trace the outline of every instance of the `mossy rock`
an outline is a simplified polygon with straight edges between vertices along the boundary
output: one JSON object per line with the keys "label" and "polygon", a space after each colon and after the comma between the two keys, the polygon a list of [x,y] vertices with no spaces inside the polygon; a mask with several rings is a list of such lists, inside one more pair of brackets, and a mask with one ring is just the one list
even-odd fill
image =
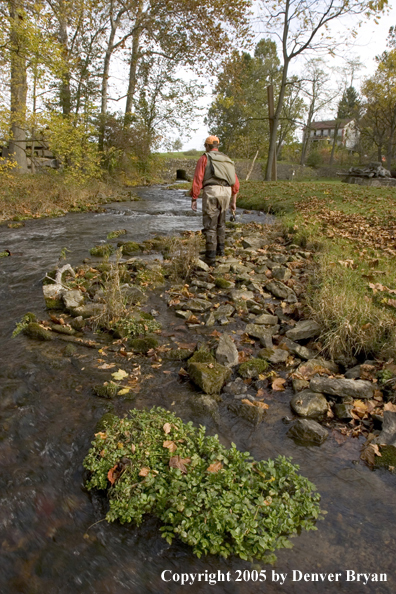
{"label": "mossy rock", "polygon": [[25,335],[31,338],[38,340],[45,341],[49,341],[54,339],[54,335],[51,331],[44,328],[36,322],[30,322],[23,331]]}
{"label": "mossy rock", "polygon": [[117,238],[122,235],[124,235],[128,232],[127,231],[126,229],[122,229],[120,230],[116,230],[108,233],[107,238],[108,240],[112,239]]}
{"label": "mossy rock", "polygon": [[231,282],[221,277],[219,277],[215,279],[215,286],[221,289],[226,289],[234,286],[234,283]]}
{"label": "mossy rock", "polygon": [[122,253],[125,255],[130,255],[140,251],[140,247],[138,243],[131,241],[127,242],[119,242],[116,246],[121,247]]}
{"label": "mossy rock", "polygon": [[135,280],[136,284],[147,286],[150,288],[158,288],[164,286],[165,282],[163,274],[163,270],[155,270],[145,269],[137,273]]}
{"label": "mossy rock", "polygon": [[153,320],[155,319],[153,315],[147,312],[143,312],[143,310],[140,314],[141,319],[148,320]]}
{"label": "mossy rock", "polygon": [[64,310],[64,304],[62,299],[49,298],[45,298],[45,304],[47,309],[50,310]]}
{"label": "mossy rock", "polygon": [[136,353],[142,354],[146,354],[150,349],[156,348],[159,344],[158,340],[156,338],[147,336],[148,337],[131,339],[128,342],[129,347]]}
{"label": "mossy rock", "polygon": [[192,351],[188,349],[180,348],[176,349],[172,349],[164,353],[163,356],[165,359],[173,361],[183,361],[189,359],[192,355]]}
{"label": "mossy rock", "polygon": [[239,368],[238,372],[241,377],[245,379],[250,379],[248,378],[257,379],[260,374],[264,373],[269,367],[269,363],[265,360],[256,358],[253,358],[248,361],[241,364]]}
{"label": "mossy rock", "polygon": [[97,257],[103,257],[110,256],[114,251],[114,246],[110,244],[104,244],[92,247],[89,251],[92,256]]}
{"label": "mossy rock", "polygon": [[102,432],[111,427],[118,421],[119,421],[119,417],[118,417],[112,413],[108,412],[102,416],[96,424],[95,428],[95,432]]}
{"label": "mossy rock", "polygon": [[216,361],[215,357],[213,356],[211,352],[206,349],[202,348],[196,351],[195,351],[189,361],[191,363],[215,363]]}
{"label": "mossy rock", "polygon": [[265,360],[267,360],[273,355],[274,351],[273,349],[269,348],[262,348],[264,349],[260,349],[260,350],[257,355],[258,355],[258,358]]}
{"label": "mossy rock", "polygon": [[94,394],[102,398],[105,398],[110,399],[115,397],[120,389],[120,386],[111,382],[106,385],[94,385],[93,390]]}
{"label": "mossy rock", "polygon": [[385,445],[380,447],[381,456],[375,456],[375,466],[378,467],[387,468],[392,467],[390,468],[396,469],[396,447],[391,445]]}
{"label": "mossy rock", "polygon": [[56,324],[51,324],[51,330],[60,334],[62,334],[72,336],[76,334],[76,330],[66,325]]}
{"label": "mossy rock", "polygon": [[78,351],[77,347],[73,344],[69,344],[64,348],[63,353],[63,354],[65,357],[69,357],[74,355]]}
{"label": "mossy rock", "polygon": [[207,394],[219,394],[223,386],[232,373],[230,369],[217,363],[205,363],[191,362],[190,358],[188,365],[188,372],[191,380]]}

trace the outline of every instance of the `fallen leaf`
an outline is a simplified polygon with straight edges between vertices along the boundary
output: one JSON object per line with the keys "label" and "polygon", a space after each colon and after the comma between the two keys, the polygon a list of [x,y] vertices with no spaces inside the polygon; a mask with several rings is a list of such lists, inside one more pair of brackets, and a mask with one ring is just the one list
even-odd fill
{"label": "fallen leaf", "polygon": [[265,410],[269,408],[269,405],[263,402],[255,402],[254,405],[255,406],[262,409],[266,409]]}
{"label": "fallen leaf", "polygon": [[207,471],[213,473],[217,473],[223,466],[223,464],[219,461],[212,463],[207,469]]}
{"label": "fallen leaf", "polygon": [[99,436],[103,440],[107,438],[107,434],[104,432],[99,432],[95,434],[95,437]]}
{"label": "fallen leaf", "polygon": [[170,423],[166,423],[163,425],[163,429],[165,433],[165,434],[169,434],[171,430],[171,425]]}
{"label": "fallen leaf", "polygon": [[277,391],[282,391],[285,389],[284,384],[286,383],[286,379],[284,379],[279,377],[275,379],[274,379],[272,383],[272,390]]}
{"label": "fallen leaf", "polygon": [[241,401],[242,403],[250,406],[254,406],[252,402],[248,399],[244,398],[246,399],[242,399]]}
{"label": "fallen leaf", "polygon": [[387,402],[384,407],[384,411],[387,411],[396,412],[396,405],[391,403],[392,402]]}
{"label": "fallen leaf", "polygon": [[150,473],[150,469],[146,467],[142,467],[142,468],[139,473],[139,476],[141,476],[145,477]]}
{"label": "fallen leaf", "polygon": [[109,470],[107,476],[108,479],[112,485],[114,484],[118,474],[116,471],[117,467],[118,469],[118,464],[117,464]]}
{"label": "fallen leaf", "polygon": [[169,461],[169,467],[171,468],[175,468],[181,470],[182,473],[185,474],[187,473],[187,469],[185,465],[191,462],[191,459],[187,458],[184,459],[177,455],[178,456],[171,457]]}
{"label": "fallen leaf", "polygon": [[166,448],[172,453],[177,450],[177,445],[172,441],[164,441],[163,443],[163,447]]}
{"label": "fallen leaf", "polygon": [[117,396],[118,394],[118,396],[122,395],[120,396],[127,394],[131,391],[131,388],[130,387],[126,387],[122,389],[118,392]]}
{"label": "fallen leaf", "polygon": [[111,374],[114,380],[120,381],[128,377],[129,375],[128,373],[121,369],[118,370],[118,371]]}

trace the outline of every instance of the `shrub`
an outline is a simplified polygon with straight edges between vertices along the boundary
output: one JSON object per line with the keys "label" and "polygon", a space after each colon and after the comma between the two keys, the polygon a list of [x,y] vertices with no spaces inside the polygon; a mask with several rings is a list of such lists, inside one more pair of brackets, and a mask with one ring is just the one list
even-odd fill
{"label": "shrub", "polygon": [[197,429],[190,423],[186,424],[172,413],[160,408],[142,411],[132,410],[129,418],[115,420],[96,435],[84,464],[91,474],[87,484],[88,489],[108,489],[110,507],[106,517],[107,521],[133,522],[139,526],[147,513],[155,514],[163,523],[162,536],[170,543],[176,537],[193,547],[193,552],[199,557],[206,554],[218,554],[224,557],[234,554],[243,559],[274,559],[269,553],[281,547],[291,547],[288,537],[301,528],[315,530],[315,520],[320,516],[319,497],[313,484],[297,473],[298,467],[280,455],[276,460],[254,462],[248,452],[239,452],[234,443],[228,450],[220,443],[217,436],[206,436],[204,426]]}

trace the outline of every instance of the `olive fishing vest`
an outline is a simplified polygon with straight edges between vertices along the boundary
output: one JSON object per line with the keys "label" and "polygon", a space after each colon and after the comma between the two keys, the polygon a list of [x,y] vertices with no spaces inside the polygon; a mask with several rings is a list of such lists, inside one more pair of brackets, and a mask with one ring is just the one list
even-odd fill
{"label": "olive fishing vest", "polygon": [[203,182],[203,186],[214,185],[231,186],[235,184],[236,180],[235,168],[234,163],[229,157],[218,151],[212,151],[204,153],[207,157],[207,164],[205,170]]}

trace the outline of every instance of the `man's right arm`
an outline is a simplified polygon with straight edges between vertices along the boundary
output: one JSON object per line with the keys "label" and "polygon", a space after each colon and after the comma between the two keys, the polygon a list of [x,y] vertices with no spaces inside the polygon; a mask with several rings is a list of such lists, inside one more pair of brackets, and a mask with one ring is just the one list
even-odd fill
{"label": "man's right arm", "polygon": [[203,186],[204,175],[207,162],[207,158],[206,155],[202,155],[198,161],[195,170],[193,181],[192,188],[190,192],[190,195],[192,199],[191,207],[195,212],[197,209],[197,200],[199,196],[201,190]]}

